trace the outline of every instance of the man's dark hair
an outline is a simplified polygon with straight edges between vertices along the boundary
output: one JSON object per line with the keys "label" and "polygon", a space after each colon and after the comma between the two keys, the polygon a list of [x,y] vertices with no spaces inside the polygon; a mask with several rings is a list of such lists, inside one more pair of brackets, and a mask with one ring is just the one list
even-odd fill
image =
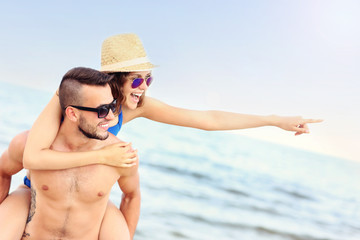
{"label": "man's dark hair", "polygon": [[70,105],[82,105],[81,91],[82,85],[100,86],[104,86],[109,83],[112,77],[105,73],[100,72],[96,70],[89,68],[81,67],[77,67],[70,70],[64,75],[60,84],[59,91],[59,99],[61,108],[64,115],[65,108]]}

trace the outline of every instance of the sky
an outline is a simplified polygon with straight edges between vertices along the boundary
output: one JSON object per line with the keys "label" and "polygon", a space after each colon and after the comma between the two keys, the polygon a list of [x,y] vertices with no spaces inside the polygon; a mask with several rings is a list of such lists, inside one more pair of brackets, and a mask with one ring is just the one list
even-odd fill
{"label": "sky", "polygon": [[234,133],[348,159],[360,161],[360,128],[358,123],[360,119],[359,69],[360,61],[360,3],[356,0],[341,0],[264,1],[219,0],[127,1],[21,1],[2,1],[0,12],[0,80],[54,92],[65,72],[74,67],[81,66],[99,69],[101,44],[104,39],[112,35],[131,32],[139,35],[152,62],[160,66],[154,70],[154,82],[149,92],[151,96],[174,106],[201,110],[214,109],[261,115],[302,116],[306,118],[322,118],[324,123],[310,125],[311,134],[295,137],[290,133],[271,127],[234,131]]}

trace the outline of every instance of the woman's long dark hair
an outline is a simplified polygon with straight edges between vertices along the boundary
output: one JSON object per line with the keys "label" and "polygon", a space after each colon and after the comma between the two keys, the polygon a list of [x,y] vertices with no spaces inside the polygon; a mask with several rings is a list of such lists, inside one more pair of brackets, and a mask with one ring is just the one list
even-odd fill
{"label": "woman's long dark hair", "polygon": [[[112,76],[112,80],[109,82],[109,86],[110,85],[113,97],[117,99],[117,103],[116,110],[119,115],[120,113],[120,109],[121,105],[125,103],[125,97],[123,93],[123,87],[127,80],[128,80],[127,77],[130,73],[131,72],[116,72],[114,73],[109,73],[110,76]],[[143,105],[144,97],[145,94],[143,94],[140,98],[139,102],[138,103],[138,107],[142,106]]]}

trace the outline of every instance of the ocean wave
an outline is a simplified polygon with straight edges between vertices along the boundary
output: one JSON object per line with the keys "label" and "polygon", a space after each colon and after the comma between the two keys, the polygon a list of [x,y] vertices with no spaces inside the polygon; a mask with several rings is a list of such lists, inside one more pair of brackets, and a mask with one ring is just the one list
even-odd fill
{"label": "ocean wave", "polygon": [[315,199],[309,195],[304,193],[300,193],[299,191],[293,190],[288,190],[284,188],[276,187],[275,186],[274,190],[279,192],[284,193],[289,196],[293,198],[304,200],[313,201],[315,201]]}
{"label": "ocean wave", "polygon": [[190,169],[184,169],[177,167],[179,166],[162,165],[154,163],[141,163],[150,167],[151,167],[160,171],[166,172],[168,174],[175,174],[177,175],[187,177],[185,176],[191,177],[198,180],[212,180],[212,178],[208,175],[210,174],[204,174],[197,171],[193,171]]}
{"label": "ocean wave", "polygon": [[[232,229],[238,232],[244,231],[245,232],[252,232],[256,233],[256,235],[264,237],[268,237],[269,239],[273,239],[273,237],[277,237],[282,239],[293,240],[339,240],[335,238],[323,237],[312,236],[308,234],[293,233],[285,230],[286,228],[283,230],[261,226],[251,225],[246,224],[237,222],[228,222],[212,220],[208,218],[203,217],[199,215],[192,214],[176,213],[172,214],[177,214],[190,220],[197,223],[202,223],[207,225],[212,226],[222,227],[226,233],[226,229]],[[241,234],[238,236],[241,237]]]}
{"label": "ocean wave", "polygon": [[234,195],[236,196],[247,197],[245,198],[250,198],[251,196],[250,194],[240,190],[232,188],[224,187],[221,189],[224,190],[224,191]]}

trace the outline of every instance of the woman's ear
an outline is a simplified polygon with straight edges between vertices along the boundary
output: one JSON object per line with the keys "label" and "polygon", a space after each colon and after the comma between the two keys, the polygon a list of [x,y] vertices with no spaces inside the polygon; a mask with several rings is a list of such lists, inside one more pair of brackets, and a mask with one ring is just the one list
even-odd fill
{"label": "woman's ear", "polygon": [[75,122],[78,121],[79,117],[79,111],[76,111],[78,110],[70,106],[66,108],[65,113],[66,117],[71,121]]}

